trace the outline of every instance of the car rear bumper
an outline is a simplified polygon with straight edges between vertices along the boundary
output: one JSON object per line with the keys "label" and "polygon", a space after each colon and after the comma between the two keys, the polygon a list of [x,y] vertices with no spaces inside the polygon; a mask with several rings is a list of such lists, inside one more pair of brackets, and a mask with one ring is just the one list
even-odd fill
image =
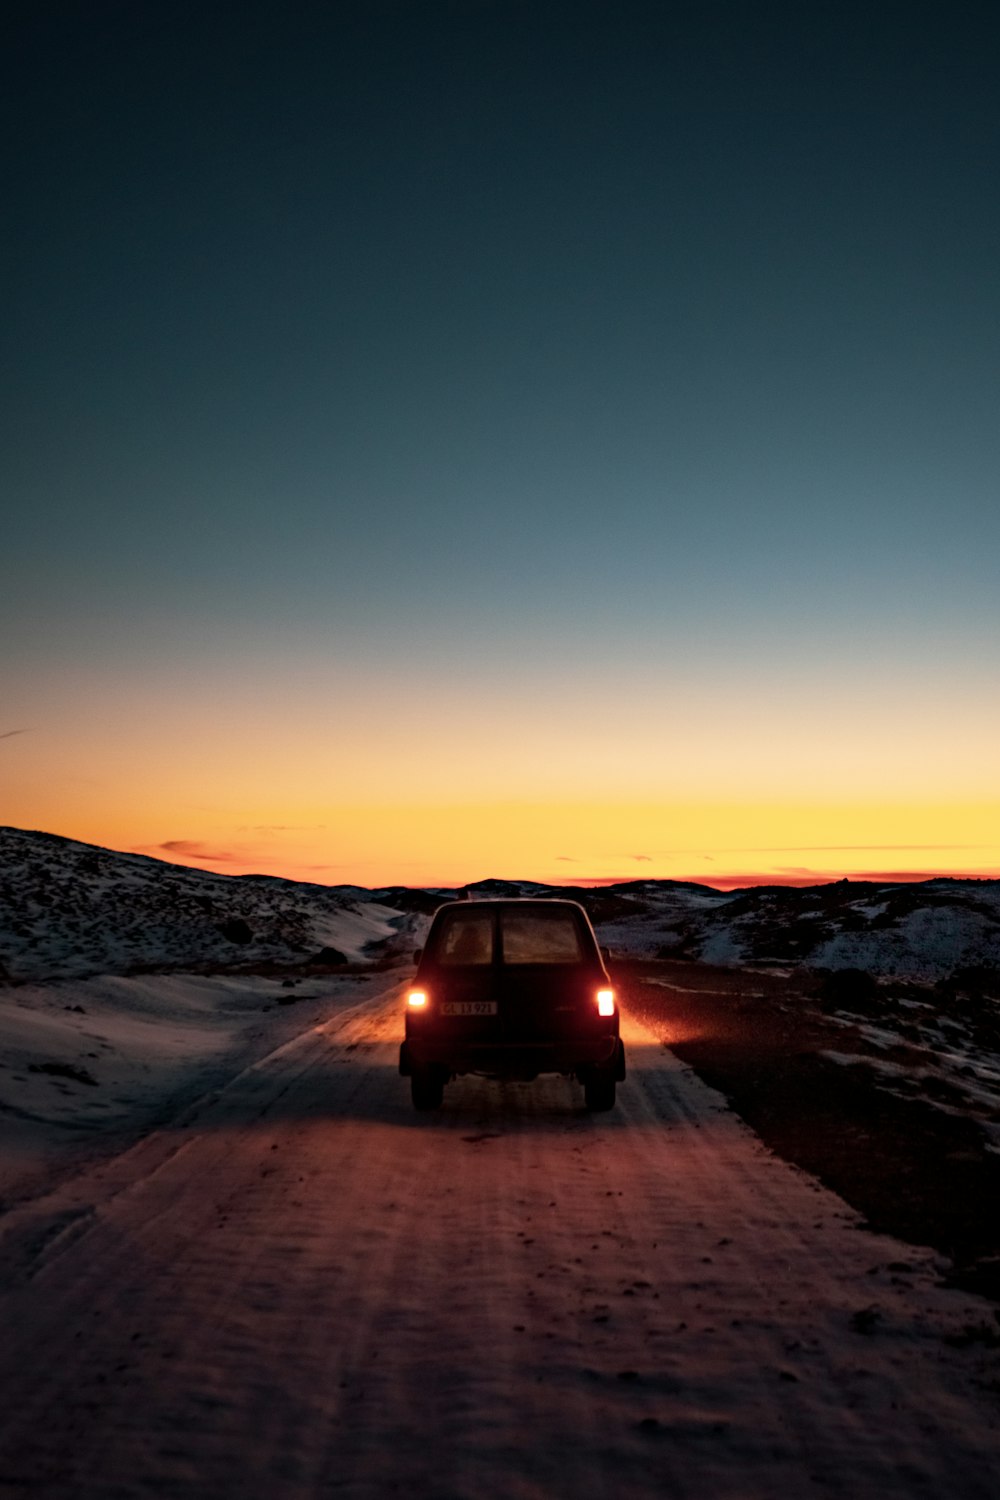
{"label": "car rear bumper", "polygon": [[440,1068],[451,1074],[472,1073],[511,1078],[530,1078],[543,1073],[574,1074],[598,1068],[610,1068],[615,1062],[620,1048],[617,1034],[609,1033],[599,1037],[562,1041],[501,1043],[465,1042],[427,1037],[411,1037],[401,1045],[399,1068],[403,1076],[410,1076],[414,1069]]}

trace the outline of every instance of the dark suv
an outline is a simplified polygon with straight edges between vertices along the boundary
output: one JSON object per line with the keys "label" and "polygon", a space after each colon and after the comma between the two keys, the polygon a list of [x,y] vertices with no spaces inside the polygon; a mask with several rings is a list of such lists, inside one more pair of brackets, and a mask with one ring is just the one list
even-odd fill
{"label": "dark suv", "polygon": [[418,1111],[441,1106],[445,1082],[463,1072],[528,1082],[544,1072],[575,1076],[583,1085],[588,1109],[609,1110],[615,1103],[616,1083],[626,1075],[617,1004],[591,924],[579,904],[561,900],[490,900],[449,903],[435,913],[425,949],[417,951],[418,970],[407,995],[404,1041],[400,1050],[400,1073],[411,1078],[412,1100]]}

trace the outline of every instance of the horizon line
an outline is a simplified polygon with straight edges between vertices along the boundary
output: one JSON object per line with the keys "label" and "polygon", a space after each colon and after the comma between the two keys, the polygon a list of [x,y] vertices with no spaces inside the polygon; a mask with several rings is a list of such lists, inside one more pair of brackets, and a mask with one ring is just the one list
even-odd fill
{"label": "horizon line", "polygon": [[395,886],[413,890],[462,890],[489,880],[567,888],[594,889],[616,885],[652,883],[679,883],[726,891],[766,886],[801,888],[833,884],[845,881],[860,883],[915,884],[935,880],[1000,881],[1000,867],[923,870],[856,870],[812,871],[802,867],[781,872],[712,873],[658,874],[632,872],[605,876],[576,876],[567,879],[564,873],[546,878],[523,875],[487,875],[465,880],[425,880],[415,883],[392,878],[369,885],[360,879],[320,880],[305,874],[287,874],[259,868],[240,871],[214,868],[219,856],[165,857],[162,843],[154,854],[149,845],[115,850],[113,846],[98,844],[69,835],[5,825],[13,832],[41,834],[113,853],[136,855],[176,868],[184,868],[237,879],[259,877],[334,888],[348,886],[374,891]]}
{"label": "horizon line", "polygon": [[557,887],[597,888],[620,884],[665,883],[669,882],[696,885],[725,890],[766,885],[796,887],[833,884],[845,881],[860,883],[919,883],[938,879],[961,880],[1000,880],[1000,868],[983,870],[886,871],[815,872],[789,875],[761,873],[723,875],[706,878],[702,875],[624,875],[616,876],[542,879],[523,876],[488,876],[460,883],[428,881],[421,885],[404,885],[404,889],[464,889],[487,880],[510,883],[524,882]]}

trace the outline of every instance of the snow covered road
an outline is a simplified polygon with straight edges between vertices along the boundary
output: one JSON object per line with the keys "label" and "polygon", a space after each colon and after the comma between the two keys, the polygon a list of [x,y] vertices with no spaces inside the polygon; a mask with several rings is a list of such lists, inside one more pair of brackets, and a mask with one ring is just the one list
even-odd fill
{"label": "snow covered road", "polygon": [[440,1116],[417,1116],[395,1068],[402,1014],[396,986],[284,1045],[136,1147],[0,1221],[0,1495],[106,1500],[153,1496],[255,1500],[406,1495],[435,1500],[577,1500],[624,1495],[712,1499],[812,1495],[994,1499],[1000,1454],[996,1325],[990,1304],[937,1286],[933,1256],[863,1232],[842,1202],[767,1152],[718,1097],[635,1022],[623,1025],[631,1071],[613,1114],[587,1116],[579,1087],[558,1079],[504,1087],[473,1079],[450,1085]]}

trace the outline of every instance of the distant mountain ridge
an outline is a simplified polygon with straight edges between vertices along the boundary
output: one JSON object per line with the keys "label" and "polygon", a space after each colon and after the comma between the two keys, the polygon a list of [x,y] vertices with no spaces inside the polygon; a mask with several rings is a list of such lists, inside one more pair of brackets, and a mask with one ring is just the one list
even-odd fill
{"label": "distant mountain ridge", "polygon": [[971,965],[1000,966],[1000,881],[939,878],[916,883],[842,881],[809,887],[766,886],[726,892],[684,881],[645,879],[587,888],[487,878],[453,890],[441,888],[327,886],[262,875],[232,876],[174,865],[144,855],[115,852],[54,834],[0,827],[0,980],[17,982],[108,973],[274,964],[390,962],[404,957],[421,940],[431,913],[443,900],[506,896],[564,896],[582,902],[612,953],[636,957],[684,957],[719,963],[865,969],[935,979]]}

